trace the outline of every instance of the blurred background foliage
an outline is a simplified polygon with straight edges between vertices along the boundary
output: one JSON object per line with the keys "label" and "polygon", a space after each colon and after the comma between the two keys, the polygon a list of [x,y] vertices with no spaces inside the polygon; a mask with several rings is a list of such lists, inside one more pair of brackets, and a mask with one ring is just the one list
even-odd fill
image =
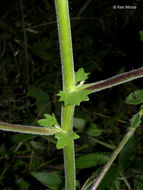
{"label": "blurred background foliage", "polygon": [[[37,120],[42,117],[43,113],[54,113],[60,121],[61,102],[59,104],[56,94],[62,87],[61,71],[58,38],[54,0],[43,0],[39,1],[35,0],[6,0],[0,2],[0,87],[1,91],[0,96],[0,120],[5,122],[35,125]],[[123,72],[138,68],[143,66],[143,42],[140,37],[139,32],[143,30],[143,4],[141,0],[127,1],[123,3],[119,1],[109,0],[110,1],[90,0],[69,0],[74,54],[75,70],[83,67],[86,72],[91,72],[88,82],[93,82],[104,79]],[[143,78],[135,81],[94,94],[90,95],[90,102],[83,102],[80,107],[76,107],[74,122],[74,126],[81,138],[75,141],[76,160],[77,172],[77,189],[90,189],[89,185],[107,160],[120,141],[129,126],[129,120],[132,114],[136,112],[139,107],[125,104],[124,101],[127,95],[136,89],[142,89]],[[31,135],[15,134],[8,132],[0,132],[0,190],[31,190],[36,188],[42,190],[48,189],[53,190],[64,189],[64,179],[63,156],[62,151],[56,150],[55,146],[56,140],[52,137],[42,137]],[[116,160],[101,184],[98,190],[143,190],[143,146],[142,125]],[[137,6],[137,9],[123,10],[113,9],[113,5],[131,5]]]}

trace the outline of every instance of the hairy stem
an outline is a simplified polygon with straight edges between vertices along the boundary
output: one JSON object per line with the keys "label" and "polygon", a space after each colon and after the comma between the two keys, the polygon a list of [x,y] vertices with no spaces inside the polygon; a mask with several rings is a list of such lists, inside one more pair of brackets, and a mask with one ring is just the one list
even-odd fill
{"label": "hairy stem", "polygon": [[29,126],[27,125],[13,124],[2,122],[0,122],[0,130],[13,132],[24,133],[38,135],[53,135],[59,132],[61,132],[61,130],[60,129],[56,129],[54,126],[54,128],[50,127],[49,128],[43,127]]}
{"label": "hairy stem", "polygon": [[83,85],[81,88],[87,90],[92,90],[91,94],[92,93],[95,92],[116,86],[121,84],[124,83],[137,79],[143,77],[143,67],[136,69],[129,72],[128,72],[114,76],[110,78],[94,83],[88,84]]}
{"label": "hairy stem", "polygon": [[[74,68],[73,60],[72,45],[71,35],[70,22],[68,4],[68,0],[55,0],[56,9],[57,15],[57,19],[59,35],[60,46],[61,60],[62,70],[63,86],[63,90],[69,91],[70,92],[74,89],[75,85]],[[75,190],[75,185],[76,187],[75,180],[75,159],[74,146],[74,142],[72,139],[69,146],[63,148],[64,158],[65,178],[65,189],[68,190]],[[74,106],[68,105],[64,105],[62,109],[61,118],[61,126],[64,131],[68,131],[68,132],[73,130],[73,124]]]}
{"label": "hairy stem", "polygon": [[56,9],[57,15],[58,28],[59,34],[60,50],[61,56],[62,69],[63,85],[64,90],[66,90],[70,91],[73,89],[74,85],[74,73],[73,56],[72,49],[71,36],[70,21],[69,17],[68,0],[55,0]]}
{"label": "hairy stem", "polygon": [[75,172],[75,158],[74,154],[75,156],[74,147],[74,141],[72,141],[69,146],[68,146],[63,149],[64,156],[64,160],[65,176],[65,189],[68,190],[75,190],[76,188]]}
{"label": "hairy stem", "polygon": [[129,128],[128,132],[127,132],[118,146],[113,153],[110,158],[105,165],[95,180],[94,182],[93,180],[93,185],[91,189],[92,190],[96,190],[103,178],[109,169],[113,162],[116,158],[122,149],[128,141],[132,136],[134,134],[135,130],[135,128]]}
{"label": "hairy stem", "polygon": [[[64,189],[70,190],[74,190],[76,185],[75,182],[75,160],[74,145],[74,141],[72,140],[70,144],[70,146],[68,146],[63,149],[64,155],[64,160],[65,176],[65,182],[66,188]],[[62,129],[65,131],[72,131],[73,125],[73,118],[74,110],[74,106],[68,105],[67,105],[63,107],[62,114],[62,119],[61,117],[62,123]]]}

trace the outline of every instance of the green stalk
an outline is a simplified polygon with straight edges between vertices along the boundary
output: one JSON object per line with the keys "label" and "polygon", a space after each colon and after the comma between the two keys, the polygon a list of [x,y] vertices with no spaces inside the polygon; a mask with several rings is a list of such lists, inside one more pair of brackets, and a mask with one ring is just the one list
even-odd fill
{"label": "green stalk", "polygon": [[59,34],[60,50],[61,56],[62,69],[63,85],[64,90],[71,91],[74,87],[74,74],[73,57],[72,49],[71,34],[70,24],[69,13],[68,4],[68,0],[55,0],[56,9],[57,15],[58,28]]}
{"label": "green stalk", "polygon": [[75,170],[75,158],[74,145],[74,141],[72,141],[70,146],[65,147],[63,151],[64,155],[64,160],[65,176],[65,189],[68,190],[75,190],[76,188]]}
{"label": "green stalk", "polygon": [[109,169],[113,162],[116,158],[125,145],[132,136],[134,134],[135,130],[135,128],[129,128],[128,132],[127,132],[118,146],[113,153],[110,158],[105,165],[95,180],[94,182],[93,180],[93,187],[92,185],[91,190],[96,190],[98,187],[103,178]]}
{"label": "green stalk", "polygon": [[[65,189],[68,190],[75,190],[76,185],[75,168],[75,159],[74,146],[74,142],[73,140],[69,143],[71,144],[63,149],[64,156],[64,160],[65,176]],[[62,123],[62,129],[65,131],[72,131],[73,125],[74,106],[68,105],[66,106],[64,106],[62,112],[62,119],[61,117]]]}
{"label": "green stalk", "polygon": [[[60,47],[61,60],[62,70],[63,86],[63,90],[68,91],[70,92],[74,90],[75,86],[74,69],[73,59],[72,46],[71,31],[70,24],[69,11],[68,4],[68,0],[55,0],[55,3],[57,15],[57,19],[59,35]],[[70,144],[71,145],[69,145],[63,149],[64,157],[65,177],[65,189],[68,190],[75,190],[75,185],[76,187],[75,180],[75,160],[74,145],[74,141],[72,140]],[[73,130],[73,124],[74,106],[68,105],[64,105],[62,109],[61,118],[61,126],[64,131],[68,131],[69,132]]]}
{"label": "green stalk", "polygon": [[54,128],[56,127],[48,127],[50,128],[43,127],[23,125],[17,124],[13,124],[2,122],[0,122],[0,130],[13,132],[24,133],[28,134],[41,135],[53,135],[59,132],[61,132],[61,130],[59,129]]}

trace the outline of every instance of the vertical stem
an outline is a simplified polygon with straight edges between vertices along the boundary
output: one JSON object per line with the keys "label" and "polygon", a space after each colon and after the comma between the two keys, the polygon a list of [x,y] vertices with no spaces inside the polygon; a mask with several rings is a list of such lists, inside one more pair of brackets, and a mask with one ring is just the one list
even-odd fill
{"label": "vertical stem", "polygon": [[[64,160],[65,176],[65,185],[66,185],[65,189],[68,190],[75,190],[75,185],[76,187],[75,180],[76,182],[75,177],[75,159],[74,146],[74,142],[72,139],[71,145],[63,149],[64,156]],[[62,119],[61,117],[62,122],[62,126],[63,130],[68,131],[72,131],[73,125],[74,106],[68,105],[67,105],[63,107],[62,114]]]}
{"label": "vertical stem", "polygon": [[55,0],[55,2],[57,14],[58,29],[59,33],[60,49],[62,65],[63,82],[63,86],[64,90],[66,90],[70,91],[73,89],[74,85],[74,74],[73,57],[72,48],[71,35],[70,22],[69,17],[68,0]]}
{"label": "vertical stem", "polygon": [[[72,140],[69,146],[68,146],[63,149],[64,156],[64,160],[65,176],[65,189],[68,190],[75,190],[76,185],[75,168],[75,158],[74,145],[74,141]],[[68,131],[72,131],[73,125],[74,106],[68,105],[64,106],[63,105],[62,115],[62,119],[61,117],[62,122],[62,126],[63,130]]]}
{"label": "vertical stem", "polygon": [[[68,4],[68,0],[55,0],[55,3],[57,15],[58,28],[59,34],[60,48],[61,60],[62,68],[63,86],[63,90],[69,91],[69,92],[73,90],[75,85],[74,70],[73,58],[72,47],[71,31],[70,24],[69,13]],[[65,177],[66,190],[75,190],[75,185],[76,187],[75,180],[75,160],[74,145],[74,141],[72,140],[69,146],[68,146],[63,149],[64,157]],[[61,125],[63,130],[68,131],[72,131],[73,127],[74,106],[68,105],[64,105],[62,109],[61,118]]]}
{"label": "vertical stem", "polygon": [[64,153],[64,158],[65,174],[65,183],[66,181],[65,186],[66,184],[65,189],[68,190],[75,190],[76,188],[75,173],[75,166],[74,162],[75,164],[74,149],[74,141],[72,141],[71,146],[69,146],[65,147],[63,151]]}

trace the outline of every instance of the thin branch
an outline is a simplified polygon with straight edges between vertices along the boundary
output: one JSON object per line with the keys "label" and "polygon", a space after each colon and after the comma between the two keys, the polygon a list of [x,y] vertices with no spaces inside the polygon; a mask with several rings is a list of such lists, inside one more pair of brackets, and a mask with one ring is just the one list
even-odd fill
{"label": "thin branch", "polygon": [[129,190],[131,190],[131,187],[129,183],[123,174],[121,172],[120,176],[121,174],[122,178],[118,178],[124,181],[128,189]]}
{"label": "thin branch", "polygon": [[127,132],[118,146],[113,153],[110,158],[104,166],[103,168],[97,177],[93,182],[93,187],[92,185],[91,190],[96,190],[103,178],[109,169],[113,162],[116,158],[122,149],[128,141],[132,136],[134,134],[135,130],[135,128],[129,128],[128,132]]}
{"label": "thin branch", "polygon": [[116,86],[121,84],[124,83],[137,79],[143,77],[143,67],[136,69],[129,72],[128,72],[114,76],[110,78],[94,83],[88,84],[83,85],[81,88],[81,89],[92,90],[91,94],[92,93],[95,92]]}
{"label": "thin branch", "polygon": [[19,0],[20,4],[21,13],[22,21],[23,36],[24,38],[24,49],[25,59],[26,73],[26,82],[28,86],[29,83],[29,71],[28,56],[28,47],[27,36],[25,22],[24,8],[23,4],[21,0]]}
{"label": "thin branch", "polygon": [[61,130],[59,129],[54,128],[56,127],[43,127],[23,125],[17,124],[13,124],[2,122],[0,122],[0,130],[13,132],[24,133],[38,135],[55,135],[53,134],[60,132]]}
{"label": "thin branch", "polygon": [[[32,29],[46,26],[48,25],[57,24],[57,21],[55,20],[47,22],[41,24],[33,25],[35,26],[30,26],[29,29]],[[69,19],[72,21],[85,20],[95,20],[95,18],[93,17],[85,17],[81,16],[83,17],[77,16],[79,17],[73,17]],[[28,28],[27,27],[27,29],[28,29]]]}
{"label": "thin branch", "polygon": [[85,2],[85,3],[81,8],[78,14],[79,17],[87,8],[92,1],[93,0],[89,0]]}

